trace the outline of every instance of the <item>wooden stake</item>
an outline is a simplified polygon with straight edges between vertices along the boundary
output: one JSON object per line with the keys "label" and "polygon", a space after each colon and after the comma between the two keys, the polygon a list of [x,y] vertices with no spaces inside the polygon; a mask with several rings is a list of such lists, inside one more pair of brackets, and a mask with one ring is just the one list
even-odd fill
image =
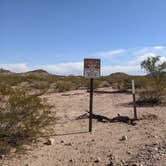
{"label": "wooden stake", "polygon": [[135,90],[135,82],[136,81],[132,80],[132,89],[133,101],[134,115],[134,119],[137,119],[137,112],[136,103]]}

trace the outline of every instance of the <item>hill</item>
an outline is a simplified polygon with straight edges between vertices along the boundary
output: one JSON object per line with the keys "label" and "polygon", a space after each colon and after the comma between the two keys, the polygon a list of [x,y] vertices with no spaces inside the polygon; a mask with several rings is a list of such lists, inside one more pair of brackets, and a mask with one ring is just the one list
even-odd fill
{"label": "hill", "polygon": [[14,74],[8,70],[6,70],[2,68],[0,68],[0,74]]}
{"label": "hill", "polygon": [[110,76],[119,76],[117,77],[126,76],[130,76],[128,74],[121,72],[118,72],[110,74]]}

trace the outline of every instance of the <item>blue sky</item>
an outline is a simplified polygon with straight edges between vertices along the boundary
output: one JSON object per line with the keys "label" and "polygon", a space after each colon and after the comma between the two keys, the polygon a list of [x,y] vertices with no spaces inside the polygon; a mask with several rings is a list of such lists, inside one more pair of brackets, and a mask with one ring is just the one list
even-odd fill
{"label": "blue sky", "polygon": [[95,58],[101,58],[102,64],[102,74],[106,75],[115,72],[126,72],[130,74],[143,74],[138,64],[148,56],[153,56],[157,54],[162,56],[162,60],[166,60],[166,12],[165,8],[166,4],[166,0],[0,0],[0,67],[2,67],[17,72],[23,72],[35,69],[42,68],[52,73],[59,74],[82,74],[83,68],[83,59],[88,57]]}

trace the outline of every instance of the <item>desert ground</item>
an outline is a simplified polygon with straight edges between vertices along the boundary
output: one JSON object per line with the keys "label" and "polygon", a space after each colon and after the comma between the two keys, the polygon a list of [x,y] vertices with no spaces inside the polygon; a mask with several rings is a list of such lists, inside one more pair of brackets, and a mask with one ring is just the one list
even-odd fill
{"label": "desert ground", "polygon": [[[121,122],[109,123],[111,122],[100,122],[93,118],[93,129],[92,133],[88,133],[88,118],[82,119],[76,119],[81,115],[85,114],[89,108],[89,93],[85,90],[76,90],[63,93],[53,93],[42,96],[47,99],[49,103],[53,106],[51,110],[53,116],[55,115],[57,118],[55,125],[50,127],[53,131],[48,135],[46,130],[46,136],[39,139],[31,145],[25,146],[26,152],[14,153],[7,157],[4,157],[1,161],[1,165],[6,166],[114,166],[128,166],[166,166],[166,106],[159,106],[139,107],[137,108],[139,120],[133,125]],[[123,116],[128,116],[133,119],[133,107],[128,103],[132,102],[132,95],[128,93],[112,93],[112,88],[99,89],[109,92],[107,93],[94,93],[94,105],[93,112],[110,118],[114,118],[119,114]],[[48,138],[52,140],[51,145],[46,145],[45,143]]]}

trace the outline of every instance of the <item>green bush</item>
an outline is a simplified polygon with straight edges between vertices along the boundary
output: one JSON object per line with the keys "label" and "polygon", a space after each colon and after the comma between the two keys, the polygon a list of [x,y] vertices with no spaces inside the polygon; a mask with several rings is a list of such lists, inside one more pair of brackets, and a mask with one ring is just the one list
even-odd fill
{"label": "green bush", "polygon": [[12,147],[18,147],[24,143],[36,138],[42,134],[41,129],[52,122],[53,122],[53,118],[50,116],[49,107],[42,99],[36,96],[32,96],[28,95],[24,92],[19,90],[13,90],[12,92],[7,94],[7,99],[5,103],[4,102],[3,107],[1,103],[0,112],[0,153],[7,153],[10,149]]}
{"label": "green bush", "polygon": [[71,82],[67,81],[57,81],[56,84],[56,88],[58,92],[63,92],[68,91],[72,89],[72,85]]}
{"label": "green bush", "polygon": [[9,95],[14,92],[14,89],[12,88],[10,88],[12,87],[4,84],[0,84],[0,95]]}
{"label": "green bush", "polygon": [[158,104],[163,102],[163,98],[164,100],[166,97],[166,78],[165,74],[166,68],[166,62],[160,62],[160,56],[155,56],[157,57],[149,57],[141,63],[141,67],[146,70],[146,71],[148,74],[147,79],[143,82],[142,86],[143,92],[142,90],[139,94],[139,101],[141,101],[145,103]]}
{"label": "green bush", "polygon": [[[100,84],[100,81],[98,79],[94,79],[93,82],[93,87],[95,91],[97,88],[99,88]],[[90,90],[90,79],[86,82],[87,84],[86,86],[87,90]]]}

